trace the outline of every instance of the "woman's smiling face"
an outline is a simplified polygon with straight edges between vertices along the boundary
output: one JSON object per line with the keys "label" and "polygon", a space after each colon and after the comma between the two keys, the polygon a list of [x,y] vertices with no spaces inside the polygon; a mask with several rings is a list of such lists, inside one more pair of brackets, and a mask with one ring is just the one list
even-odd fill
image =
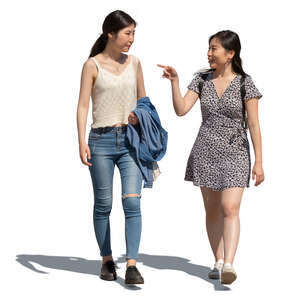
{"label": "woman's smiling face", "polygon": [[229,50],[229,51],[224,48],[221,43],[217,38],[213,38],[210,42],[209,47],[208,53],[207,53],[210,66],[213,69],[224,66],[227,63],[232,60],[233,56],[234,56],[234,52],[233,50]]}

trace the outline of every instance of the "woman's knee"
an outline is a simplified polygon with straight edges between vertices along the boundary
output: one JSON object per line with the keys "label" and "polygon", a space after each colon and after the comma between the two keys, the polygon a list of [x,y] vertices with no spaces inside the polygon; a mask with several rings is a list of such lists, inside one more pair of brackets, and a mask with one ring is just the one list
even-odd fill
{"label": "woman's knee", "polygon": [[224,190],[222,194],[221,200],[221,204],[224,215],[224,217],[235,217],[239,215],[240,206],[241,202],[242,194],[244,189],[242,188],[229,188],[225,190]]}
{"label": "woman's knee", "polygon": [[95,198],[94,207],[94,215],[97,216],[109,216],[112,208],[112,198],[110,195],[109,197],[101,198]]}
{"label": "woman's knee", "polygon": [[204,203],[204,205],[206,213],[206,218],[212,222],[218,222],[221,217],[223,217],[223,214],[221,205],[220,200],[220,195],[216,192],[212,192],[207,189],[205,190],[202,190],[202,195]]}
{"label": "woman's knee", "polygon": [[140,201],[141,195],[136,193],[131,193],[133,194],[126,194],[122,195],[122,201],[124,212],[126,216],[138,216],[141,214],[140,209]]}
{"label": "woman's knee", "polygon": [[235,217],[239,215],[239,206],[235,205],[225,205],[223,208],[224,217]]}

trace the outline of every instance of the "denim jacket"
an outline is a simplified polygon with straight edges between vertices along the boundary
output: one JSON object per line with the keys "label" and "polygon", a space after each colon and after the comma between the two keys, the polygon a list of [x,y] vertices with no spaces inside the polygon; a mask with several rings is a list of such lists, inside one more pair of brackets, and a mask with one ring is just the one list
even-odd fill
{"label": "denim jacket", "polygon": [[150,101],[149,97],[142,97],[137,101],[137,105],[134,111],[139,121],[137,125],[128,124],[127,134],[127,138],[130,144],[136,151],[138,164],[144,179],[144,188],[152,188],[153,185],[154,169],[158,168],[157,161],[161,160],[164,155],[165,155],[167,147],[168,133],[161,125],[158,114],[154,106]]}

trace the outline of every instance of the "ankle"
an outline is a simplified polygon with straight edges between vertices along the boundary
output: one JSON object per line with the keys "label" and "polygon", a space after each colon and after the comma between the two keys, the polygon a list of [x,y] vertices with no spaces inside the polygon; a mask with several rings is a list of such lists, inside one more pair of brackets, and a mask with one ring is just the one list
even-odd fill
{"label": "ankle", "polygon": [[102,259],[102,263],[104,264],[109,261],[113,261],[113,257],[111,256],[103,256]]}
{"label": "ankle", "polygon": [[224,267],[232,267],[232,263],[230,262],[225,262],[224,265]]}
{"label": "ankle", "polygon": [[136,266],[136,260],[130,259],[128,260],[127,261],[126,268],[128,268],[130,266]]}

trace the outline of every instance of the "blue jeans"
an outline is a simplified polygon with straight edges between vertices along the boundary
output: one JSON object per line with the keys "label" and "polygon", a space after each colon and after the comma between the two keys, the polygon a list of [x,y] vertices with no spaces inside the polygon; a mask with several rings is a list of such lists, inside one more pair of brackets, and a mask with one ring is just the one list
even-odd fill
{"label": "blue jeans", "polygon": [[[110,223],[109,218],[112,206],[113,184],[113,178],[115,163],[120,170],[122,189],[122,203],[125,216],[126,259],[137,259],[141,233],[141,219],[140,202],[143,177],[136,160],[136,153],[127,140],[126,135],[127,126],[121,127],[109,127],[107,131],[99,133],[91,130],[89,134],[88,144],[91,152],[91,159],[87,160],[93,165],[89,167],[93,185],[94,197],[94,209],[93,214],[94,228],[101,256],[108,256],[112,254],[110,238]],[[139,196],[129,196],[126,194],[136,194]]]}

